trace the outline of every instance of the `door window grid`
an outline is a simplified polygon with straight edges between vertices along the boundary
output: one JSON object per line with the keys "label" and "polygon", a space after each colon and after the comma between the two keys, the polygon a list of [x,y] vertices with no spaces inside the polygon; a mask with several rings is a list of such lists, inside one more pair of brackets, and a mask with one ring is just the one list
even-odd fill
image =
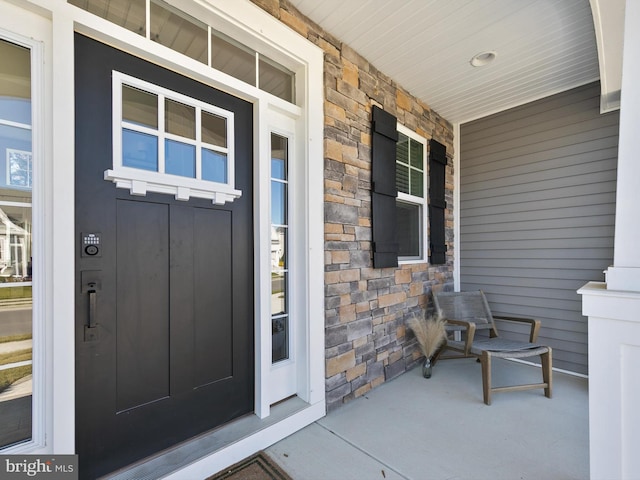
{"label": "door window grid", "polygon": [[104,8],[104,0],[68,0],[69,3],[183,54],[263,90],[289,102],[294,103],[295,74],[283,66],[254,50],[233,40],[192,16],[160,0],[111,0],[108,8]]}
{"label": "door window grid", "polygon": [[426,206],[424,194],[425,190],[426,172],[426,140],[402,126],[398,124],[398,140],[396,154],[396,185],[398,192],[396,204],[399,251],[399,261],[421,261],[425,259],[426,219]]}
{"label": "door window grid", "polygon": [[272,340],[272,362],[274,363],[288,359],[290,355],[289,349],[290,333],[289,308],[288,301],[289,295],[288,242],[288,138],[272,133],[271,138],[271,286]]}
{"label": "door window grid", "polygon": [[191,197],[210,198],[214,203],[221,204],[239,197],[242,193],[234,189],[234,158],[233,145],[234,117],[232,112],[217,107],[118,72],[113,71],[113,129],[114,133],[113,170],[105,171],[105,179],[114,181],[118,187],[130,189],[132,194],[145,195],[147,191],[174,194],[178,200],[187,200]]}

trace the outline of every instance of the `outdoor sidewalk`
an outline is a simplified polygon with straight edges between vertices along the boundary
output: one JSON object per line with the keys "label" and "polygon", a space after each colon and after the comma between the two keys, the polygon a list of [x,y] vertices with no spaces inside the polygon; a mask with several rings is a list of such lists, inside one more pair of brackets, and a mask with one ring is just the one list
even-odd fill
{"label": "outdoor sidewalk", "polygon": [[[28,375],[13,384],[0,394],[0,402],[11,400],[29,395],[32,393],[32,375]],[[17,341],[0,343],[0,354],[4,354],[27,349],[32,348],[32,339],[31,339]],[[20,362],[13,364],[3,365],[2,368],[9,368],[31,363],[30,360],[26,362]]]}
{"label": "outdoor sidewalk", "polygon": [[32,348],[32,344],[33,340],[31,338],[26,340],[22,340],[10,342],[4,342],[0,343],[0,354],[7,353]]}
{"label": "outdoor sidewalk", "polygon": [[[9,445],[15,442],[19,442],[31,436],[32,420],[32,400],[31,396],[33,387],[32,375],[28,375],[15,382],[0,394],[0,421],[4,427],[0,431],[0,445]],[[0,343],[0,354],[4,354],[32,348],[32,339]],[[10,368],[31,363],[31,360],[1,365],[0,368]]]}
{"label": "outdoor sidewalk", "polygon": [[[544,480],[589,479],[588,398],[588,383],[586,379],[554,372],[553,399],[544,398],[542,389],[494,394],[491,407],[483,403],[480,365],[472,359],[441,361],[435,366],[432,379],[423,379],[420,368],[416,368],[330,413],[324,418],[267,449],[269,455],[296,480],[370,480],[507,479]],[[494,385],[539,381],[540,368],[499,359],[493,363]]]}

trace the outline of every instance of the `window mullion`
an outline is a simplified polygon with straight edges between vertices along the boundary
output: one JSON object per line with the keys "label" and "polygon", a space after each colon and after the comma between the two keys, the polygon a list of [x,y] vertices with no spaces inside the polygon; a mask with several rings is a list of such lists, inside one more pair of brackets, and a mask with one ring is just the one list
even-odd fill
{"label": "window mullion", "polygon": [[208,45],[207,47],[208,53],[207,60],[209,68],[210,67],[212,67],[212,60],[213,54],[212,50],[213,46],[212,37],[212,29],[210,25],[208,25],[207,28],[207,33],[208,37],[207,41]]}
{"label": "window mullion", "polygon": [[125,129],[142,133],[150,135],[157,136],[158,134],[158,130],[153,128],[129,122],[123,119],[120,126]]}
{"label": "window mullion", "polygon": [[165,105],[165,96],[162,94],[158,94],[158,164],[158,173],[165,173]]}
{"label": "window mullion", "polygon": [[147,40],[151,39],[151,18],[150,8],[151,0],[146,0],[145,11],[145,35]]}
{"label": "window mullion", "polygon": [[202,125],[201,121],[202,117],[202,112],[201,107],[197,106],[196,105],[195,110],[196,119],[195,117],[195,128],[196,138],[195,142],[196,150],[196,156],[195,175],[196,179],[202,179]]}
{"label": "window mullion", "polygon": [[260,75],[259,68],[259,54],[257,51],[255,54],[255,72],[256,74],[255,83],[254,85],[259,88],[260,83],[259,82],[259,73]]}

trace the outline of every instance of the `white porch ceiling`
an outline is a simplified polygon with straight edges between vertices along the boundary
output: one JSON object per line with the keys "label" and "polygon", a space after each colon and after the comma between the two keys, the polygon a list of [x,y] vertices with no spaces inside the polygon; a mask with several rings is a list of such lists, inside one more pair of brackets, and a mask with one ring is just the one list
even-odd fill
{"label": "white porch ceiling", "polygon": [[[378,69],[426,103],[439,114],[453,123],[464,122],[572,88],[599,79],[599,69],[594,26],[589,0],[294,0],[289,0],[295,7],[338,39],[353,48]],[[498,53],[495,61],[488,66],[473,68],[469,60],[477,53],[490,50]]]}

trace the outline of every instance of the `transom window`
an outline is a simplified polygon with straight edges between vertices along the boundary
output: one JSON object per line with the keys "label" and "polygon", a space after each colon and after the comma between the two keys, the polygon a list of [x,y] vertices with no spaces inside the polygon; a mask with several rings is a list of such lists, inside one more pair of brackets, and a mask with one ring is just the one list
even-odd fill
{"label": "transom window", "polygon": [[400,261],[425,260],[426,220],[426,206],[424,197],[426,177],[425,158],[427,140],[398,124],[398,139],[396,153],[396,184],[398,195],[396,203],[397,223]]}
{"label": "transom window", "polygon": [[147,191],[174,194],[178,200],[187,200],[191,197],[210,198],[215,203],[221,204],[239,197],[242,193],[234,189],[234,166],[233,145],[234,113],[115,71],[113,75],[113,114],[114,148],[113,169],[105,171],[105,179],[114,181],[118,187],[130,189],[132,194],[145,195]]}
{"label": "transom window", "polygon": [[294,73],[276,62],[250,48],[235,41],[195,18],[161,0],[68,0],[69,3],[101,17],[173,50],[272,94],[289,102],[294,102]]}

